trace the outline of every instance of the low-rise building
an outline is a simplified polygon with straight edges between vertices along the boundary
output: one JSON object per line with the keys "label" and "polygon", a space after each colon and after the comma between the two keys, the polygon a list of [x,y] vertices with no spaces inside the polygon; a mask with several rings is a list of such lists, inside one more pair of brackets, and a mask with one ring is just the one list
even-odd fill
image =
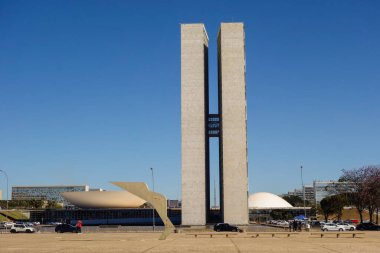
{"label": "low-rise building", "polygon": [[169,200],[168,198],[167,203],[167,207],[170,208],[181,208],[181,201],[179,200]]}
{"label": "low-rise building", "polygon": [[289,203],[281,197],[271,193],[265,192],[258,192],[260,193],[251,194],[248,199],[249,215],[250,221],[260,222],[264,222],[272,219],[274,213],[279,213],[279,212],[291,219],[299,215],[306,215],[306,217],[311,217],[311,207],[294,207]]}
{"label": "low-rise building", "polygon": [[56,186],[12,186],[12,200],[49,200],[54,201],[58,203],[62,203],[65,206],[71,204],[63,198],[60,193],[65,192],[89,191],[89,185],[66,185]]}

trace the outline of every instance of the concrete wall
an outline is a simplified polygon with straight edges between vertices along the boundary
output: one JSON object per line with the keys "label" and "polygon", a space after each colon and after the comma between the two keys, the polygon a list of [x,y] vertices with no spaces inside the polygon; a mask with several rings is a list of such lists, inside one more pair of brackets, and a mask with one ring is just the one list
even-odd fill
{"label": "concrete wall", "polygon": [[182,141],[182,225],[204,225],[206,222],[206,173],[208,173],[206,169],[207,150],[206,149],[206,127],[205,119],[208,106],[206,97],[208,97],[207,90],[208,85],[207,82],[207,60],[208,38],[203,24],[181,24],[181,119]]}
{"label": "concrete wall", "polygon": [[244,28],[243,23],[222,23],[218,36],[219,94],[219,112],[222,116],[221,138],[220,145],[222,160],[222,207],[224,222],[235,224],[248,224],[248,181],[247,148],[246,117],[246,92],[245,69],[245,49]]}

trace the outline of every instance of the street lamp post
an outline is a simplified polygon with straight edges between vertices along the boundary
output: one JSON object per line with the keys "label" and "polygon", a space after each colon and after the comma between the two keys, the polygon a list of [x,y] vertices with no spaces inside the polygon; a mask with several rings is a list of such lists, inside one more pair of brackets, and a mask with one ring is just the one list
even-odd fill
{"label": "street lamp post", "polygon": [[0,169],[0,173],[1,172],[6,176],[6,180],[7,194],[7,201],[6,203],[7,207],[7,211],[9,208],[8,204],[9,200],[9,188],[8,181],[8,177],[7,173],[3,170]]}
{"label": "street lamp post", "polygon": [[[152,176],[152,188],[153,192],[155,192],[154,179],[154,173],[153,168],[150,168]],[[155,231],[155,210],[153,206],[152,205],[153,215],[152,213],[153,223],[153,231]]]}
{"label": "street lamp post", "polygon": [[300,168],[301,170],[301,180],[303,192],[303,196],[304,208],[304,215],[306,218],[306,214],[305,199],[305,189],[303,179],[303,167],[301,164]]}

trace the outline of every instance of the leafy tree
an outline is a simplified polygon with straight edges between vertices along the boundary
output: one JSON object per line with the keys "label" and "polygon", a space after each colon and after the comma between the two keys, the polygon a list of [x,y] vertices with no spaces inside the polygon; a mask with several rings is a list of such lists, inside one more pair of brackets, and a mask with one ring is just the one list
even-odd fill
{"label": "leafy tree", "polygon": [[32,208],[39,209],[43,207],[44,203],[44,201],[42,200],[36,199],[32,199],[31,201],[30,199],[30,204]]}
{"label": "leafy tree", "polygon": [[52,200],[48,200],[46,204],[45,208],[53,208],[55,209],[63,207],[57,203],[58,202]]}
{"label": "leafy tree", "polygon": [[345,195],[341,194],[339,195],[335,195],[324,198],[320,203],[320,208],[325,218],[326,223],[328,218],[331,215],[336,215],[338,220],[341,220],[342,215],[344,206],[347,204],[347,200]]}
{"label": "leafy tree", "polygon": [[310,214],[311,218],[313,215],[315,217],[317,214],[317,208],[314,206],[312,206],[310,210]]}
{"label": "leafy tree", "polygon": [[373,215],[375,211],[379,209],[380,203],[380,193],[380,166],[366,166],[358,169],[348,170],[343,170],[343,174],[338,181],[350,182],[352,184],[351,191],[346,193],[349,198],[351,204],[355,206],[359,214],[361,222],[363,222],[363,212],[366,208],[368,210],[370,217],[370,222],[373,222]]}
{"label": "leafy tree", "polygon": [[332,200],[335,204],[334,214],[336,214],[337,218],[337,220],[341,220],[343,213],[343,209],[347,204],[347,199],[345,194],[338,194],[340,195],[335,195],[331,196]]}
{"label": "leafy tree", "polygon": [[[33,199],[31,200],[9,200],[9,208],[12,209],[30,209],[49,208],[63,208],[60,204],[55,201],[47,200],[43,200]],[[6,206],[6,201],[1,199],[0,203],[0,207],[4,209]]]}
{"label": "leafy tree", "polygon": [[324,216],[326,223],[327,221],[329,216],[333,214],[334,214],[335,210],[335,204],[332,198],[330,197],[326,197],[320,201],[320,208]]}
{"label": "leafy tree", "polygon": [[[302,207],[304,204],[304,202],[303,198],[299,197],[300,196],[290,195],[286,195],[288,196],[284,196],[283,199],[285,200],[290,204],[295,207]],[[306,200],[305,203],[306,206],[310,206],[311,204],[310,202]]]}
{"label": "leafy tree", "polygon": [[370,218],[370,222],[373,222],[373,216],[375,212],[376,214],[376,223],[378,223],[378,212],[380,205],[380,168],[378,168],[372,167],[369,174],[369,178],[367,179],[365,191],[366,191],[366,197],[367,207],[369,214]]}

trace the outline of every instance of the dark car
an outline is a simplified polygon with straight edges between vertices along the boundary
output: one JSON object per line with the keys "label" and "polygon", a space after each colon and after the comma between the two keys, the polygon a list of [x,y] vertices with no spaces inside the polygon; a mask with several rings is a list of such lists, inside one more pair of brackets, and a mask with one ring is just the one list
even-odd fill
{"label": "dark car", "polygon": [[227,223],[219,223],[214,225],[214,231],[220,232],[222,231],[226,231],[237,232],[241,230],[238,227],[230,225]]}
{"label": "dark car", "polygon": [[356,229],[359,230],[375,230],[380,231],[380,226],[372,223],[362,223],[358,225],[357,225]]}
{"label": "dark car", "polygon": [[75,233],[77,232],[77,228],[76,227],[69,224],[60,224],[55,227],[55,232],[59,233],[63,233],[68,232]]}

